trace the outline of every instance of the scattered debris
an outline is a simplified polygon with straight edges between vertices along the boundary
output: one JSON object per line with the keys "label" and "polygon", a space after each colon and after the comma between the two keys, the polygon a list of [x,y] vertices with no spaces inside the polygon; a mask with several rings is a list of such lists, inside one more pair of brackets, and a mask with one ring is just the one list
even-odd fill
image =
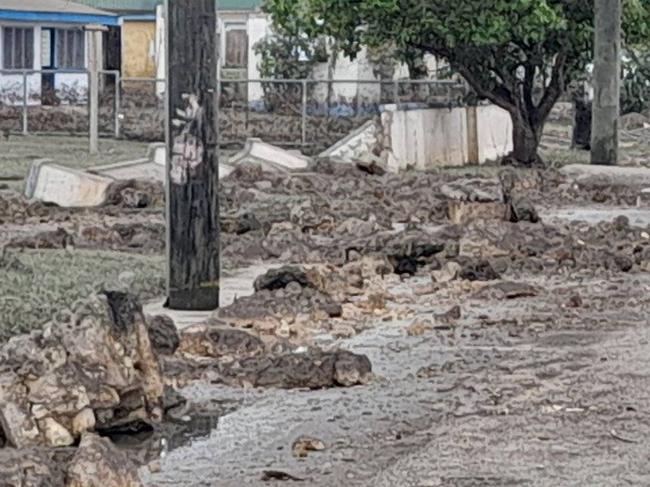
{"label": "scattered debris", "polygon": [[262,472],[261,480],[266,482],[269,481],[294,481],[301,482],[305,480],[305,479],[294,476],[285,472],[273,470],[266,470]]}
{"label": "scattered debris", "polygon": [[303,458],[307,457],[310,452],[322,451],[326,449],[325,444],[321,440],[309,437],[300,437],[293,442],[292,447],[292,452],[295,457],[299,458]]}

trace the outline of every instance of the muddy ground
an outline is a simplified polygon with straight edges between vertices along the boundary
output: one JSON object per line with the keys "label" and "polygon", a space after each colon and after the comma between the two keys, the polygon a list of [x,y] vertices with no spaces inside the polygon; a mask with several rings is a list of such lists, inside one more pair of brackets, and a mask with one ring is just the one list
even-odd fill
{"label": "muddy ground", "polygon": [[[223,264],[229,271],[259,266],[290,267],[256,281],[253,295],[239,297],[202,323],[180,330],[178,346],[163,325],[157,335],[164,350],[160,358],[167,381],[191,402],[186,411],[143,443],[128,435],[117,443],[141,460],[140,478],[148,486],[269,485],[298,482],[323,486],[649,485],[650,469],[647,462],[650,398],[649,391],[650,205],[643,197],[644,181],[634,178],[613,183],[598,176],[577,182],[558,171],[490,168],[393,175],[322,161],[306,174],[265,173],[252,166],[241,167],[221,183]],[[120,189],[106,208],[78,212],[28,203],[6,191],[0,193],[1,240],[6,266],[26,252],[111,250],[125,254],[160,255],[165,238],[159,188],[135,185]],[[363,359],[342,355],[347,350],[370,360],[371,376]]]}

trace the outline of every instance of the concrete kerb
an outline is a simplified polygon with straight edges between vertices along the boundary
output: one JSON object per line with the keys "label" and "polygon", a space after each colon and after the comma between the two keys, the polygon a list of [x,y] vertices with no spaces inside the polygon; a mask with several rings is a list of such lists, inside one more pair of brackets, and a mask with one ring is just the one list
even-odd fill
{"label": "concrete kerb", "polygon": [[312,164],[312,159],[294,151],[288,151],[281,148],[264,142],[258,138],[247,139],[243,150],[231,157],[227,164],[233,167],[239,164],[247,162],[259,164],[266,170],[275,171],[279,170],[289,172],[306,169]]}
{"label": "concrete kerb", "polygon": [[25,190],[25,196],[31,199],[36,199],[44,202],[57,204],[62,207],[90,207],[102,205],[106,198],[108,188],[114,179],[108,177],[92,174],[55,164],[48,159],[41,159],[33,162],[26,181]]}

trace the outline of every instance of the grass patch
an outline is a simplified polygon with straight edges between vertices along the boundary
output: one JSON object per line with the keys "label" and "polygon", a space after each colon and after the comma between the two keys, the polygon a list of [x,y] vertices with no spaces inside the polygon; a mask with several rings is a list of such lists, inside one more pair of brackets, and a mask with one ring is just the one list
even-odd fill
{"label": "grass patch", "polygon": [[55,136],[41,135],[21,136],[15,135],[6,140],[0,140],[0,177],[18,176],[23,178],[27,175],[34,160],[45,158],[52,159],[55,163],[74,168],[83,169],[103,164],[109,164],[145,156],[148,143],[124,140],[100,139],[99,144],[100,153],[96,155],[89,155],[88,150],[88,138],[80,136]]}
{"label": "grass patch", "polygon": [[165,265],[163,256],[144,256],[114,252],[49,250],[51,251],[7,251],[0,263],[0,273],[3,277],[0,281],[0,343],[11,336],[39,328],[61,310],[71,307],[74,302],[102,289],[113,289],[128,290],[144,300],[164,295],[165,289]]}

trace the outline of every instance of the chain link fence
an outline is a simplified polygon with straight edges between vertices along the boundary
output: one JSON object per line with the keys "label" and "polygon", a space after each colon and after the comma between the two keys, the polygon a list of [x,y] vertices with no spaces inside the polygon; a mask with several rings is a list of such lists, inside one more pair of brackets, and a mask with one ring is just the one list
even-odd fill
{"label": "chain link fence", "polygon": [[[462,104],[467,92],[466,85],[455,80],[400,80],[226,79],[219,81],[219,126],[221,147],[239,148],[248,137],[257,137],[276,145],[299,148],[309,154],[321,150],[380,113],[383,105],[454,106]],[[0,70],[0,129],[6,133],[84,134],[88,132],[88,71],[68,71],[28,70],[20,71]],[[123,78],[118,71],[100,71],[99,132],[103,136],[149,141],[164,141],[165,119],[165,80],[150,78]]]}

